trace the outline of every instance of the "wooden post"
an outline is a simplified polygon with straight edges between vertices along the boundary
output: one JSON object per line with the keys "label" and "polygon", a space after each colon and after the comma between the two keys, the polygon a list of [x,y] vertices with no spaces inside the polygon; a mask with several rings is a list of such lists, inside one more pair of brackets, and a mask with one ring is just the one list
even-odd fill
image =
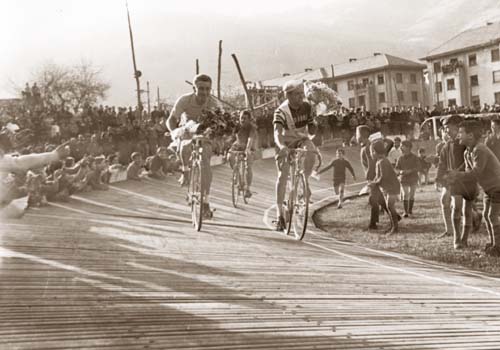
{"label": "wooden post", "polygon": [[222,40],[219,40],[218,62],[217,84],[217,96],[220,100],[221,96],[221,66],[222,48]]}
{"label": "wooden post", "polygon": [[196,59],[196,75],[200,74],[199,73],[199,61],[200,60]]}
{"label": "wooden post", "polygon": [[147,102],[148,114],[149,116],[151,111],[150,106],[150,88],[149,81],[147,81]]}
{"label": "wooden post", "polygon": [[141,72],[137,70],[134,45],[133,36],[131,25],[130,15],[129,13],[128,4],[126,1],[127,16],[128,20],[129,32],[131,47],[133,61],[134,75],[136,82],[138,110],[140,112],[142,111],[141,92],[139,79],[141,75]]}
{"label": "wooden post", "polygon": [[237,58],[235,54],[233,54],[231,55],[234,61],[238,71],[241,83],[242,83],[245,93],[247,105],[247,109],[248,107],[252,112],[253,110],[253,104],[249,94],[249,92],[247,88],[246,83]]}
{"label": "wooden post", "polygon": [[158,85],[157,87],[157,105],[159,111],[160,108],[160,90]]}

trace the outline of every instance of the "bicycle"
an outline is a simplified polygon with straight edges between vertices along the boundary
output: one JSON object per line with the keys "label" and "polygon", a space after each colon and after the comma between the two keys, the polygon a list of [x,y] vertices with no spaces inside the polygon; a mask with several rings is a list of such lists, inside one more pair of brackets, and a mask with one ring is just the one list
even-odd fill
{"label": "bicycle", "polygon": [[286,233],[288,236],[293,229],[295,240],[302,240],[305,235],[307,227],[309,210],[309,197],[310,197],[308,181],[304,173],[304,169],[303,165],[305,154],[312,151],[307,150],[303,148],[293,148],[288,151],[287,159],[290,165],[289,176],[287,183],[288,191],[287,189],[288,198],[285,197],[284,208],[286,227]]}
{"label": "bicycle", "polygon": [[205,191],[202,180],[203,173],[202,158],[203,151],[202,140],[206,139],[202,136],[196,136],[192,138],[193,148],[191,156],[191,164],[187,197],[188,203],[191,207],[191,213],[193,226],[197,231],[201,230],[203,219],[203,211],[204,193]]}
{"label": "bicycle", "polygon": [[235,162],[233,166],[232,179],[232,186],[231,184],[232,192],[232,202],[234,207],[236,208],[240,197],[242,197],[244,203],[248,205],[248,198],[245,194],[247,183],[246,185],[247,170],[248,164],[247,153],[244,151],[229,151],[235,155]]}

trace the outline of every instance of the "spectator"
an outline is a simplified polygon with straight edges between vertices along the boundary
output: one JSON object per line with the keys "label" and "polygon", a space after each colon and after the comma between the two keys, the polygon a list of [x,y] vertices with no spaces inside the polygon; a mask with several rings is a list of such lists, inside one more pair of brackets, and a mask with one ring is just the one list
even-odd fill
{"label": "spectator", "polygon": [[127,179],[139,181],[141,180],[142,166],[142,158],[140,153],[138,152],[134,152],[131,156],[131,160],[132,162],[128,165],[127,170]]}
{"label": "spectator", "polygon": [[408,218],[412,214],[414,202],[415,193],[418,181],[419,161],[418,157],[413,153],[411,152],[412,146],[411,140],[406,140],[402,142],[402,156],[398,159],[395,167],[401,177],[400,181],[403,192],[404,218]]}

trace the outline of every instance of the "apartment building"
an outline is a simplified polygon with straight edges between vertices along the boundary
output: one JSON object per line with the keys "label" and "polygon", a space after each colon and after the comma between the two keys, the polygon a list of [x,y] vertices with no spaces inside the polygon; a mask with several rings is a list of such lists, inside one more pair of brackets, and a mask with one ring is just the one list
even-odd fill
{"label": "apartment building", "polygon": [[427,61],[432,99],[434,104],[444,107],[453,105],[462,106],[479,106],[485,103],[490,104],[500,104],[500,22],[488,23],[484,26],[467,30],[457,35],[431,51],[423,59]]}

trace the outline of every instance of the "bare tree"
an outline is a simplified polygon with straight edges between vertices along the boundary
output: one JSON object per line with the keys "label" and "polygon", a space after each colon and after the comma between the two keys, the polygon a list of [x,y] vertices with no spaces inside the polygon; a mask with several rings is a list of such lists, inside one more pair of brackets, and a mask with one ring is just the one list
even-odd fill
{"label": "bare tree", "polygon": [[78,65],[70,67],[53,63],[47,63],[40,67],[34,76],[34,80],[37,84],[40,91],[41,102],[45,105],[51,107],[59,107],[70,108],[76,111],[81,107],[85,105],[93,105],[105,98],[110,85],[101,79],[101,71],[92,65],[92,63],[87,61],[83,61]]}

